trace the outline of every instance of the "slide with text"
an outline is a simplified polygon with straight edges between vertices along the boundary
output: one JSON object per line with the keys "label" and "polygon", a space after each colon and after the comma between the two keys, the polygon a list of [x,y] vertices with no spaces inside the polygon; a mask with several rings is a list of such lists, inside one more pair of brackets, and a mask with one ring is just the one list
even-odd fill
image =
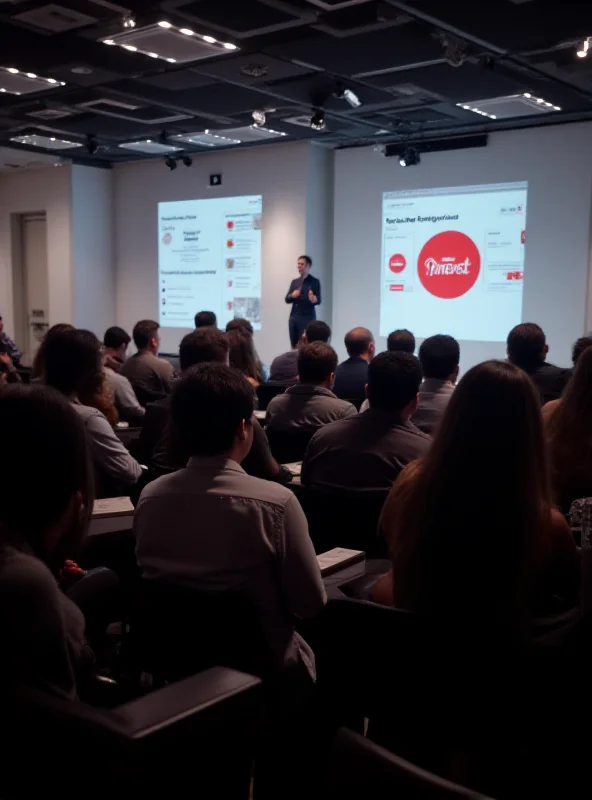
{"label": "slide with text", "polygon": [[159,320],[162,327],[193,328],[195,313],[202,310],[215,311],[221,328],[233,317],[244,317],[252,323],[254,329],[261,330],[261,255],[262,195],[166,202],[158,203],[158,254]]}
{"label": "slide with text", "polygon": [[380,334],[386,337],[393,329],[408,328],[421,339],[441,332],[466,341],[505,341],[509,330],[521,321],[523,288],[527,192],[527,182],[383,193],[382,232]]}

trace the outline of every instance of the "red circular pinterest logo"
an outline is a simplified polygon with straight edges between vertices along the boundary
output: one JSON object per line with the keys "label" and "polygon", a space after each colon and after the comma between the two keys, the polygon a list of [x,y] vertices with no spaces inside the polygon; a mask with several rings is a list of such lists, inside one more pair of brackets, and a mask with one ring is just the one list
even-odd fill
{"label": "red circular pinterest logo", "polygon": [[419,277],[425,289],[435,296],[444,299],[450,299],[460,297],[471,289],[477,280],[480,270],[480,256],[479,251],[472,239],[462,232],[454,231],[446,231],[437,234],[427,241],[420,253],[418,260],[418,271]]}
{"label": "red circular pinterest logo", "polygon": [[406,265],[406,261],[405,257],[401,254],[396,254],[391,256],[389,260],[389,269],[394,273],[401,273],[405,269]]}
{"label": "red circular pinterest logo", "polygon": [[162,239],[163,243],[166,245],[170,244],[172,240],[172,236],[170,232],[166,232],[168,233],[165,233]]}

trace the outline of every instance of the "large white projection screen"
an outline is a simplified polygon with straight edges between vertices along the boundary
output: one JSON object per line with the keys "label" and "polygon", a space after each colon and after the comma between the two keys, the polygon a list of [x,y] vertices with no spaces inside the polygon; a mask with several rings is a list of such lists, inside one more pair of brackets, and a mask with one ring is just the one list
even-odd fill
{"label": "large white projection screen", "polygon": [[159,319],[161,327],[178,328],[193,328],[196,311],[207,310],[215,312],[221,328],[233,317],[244,317],[252,323],[254,329],[261,330],[261,249],[262,195],[166,202],[158,203],[158,237]]}
{"label": "large white projection screen", "polygon": [[522,320],[522,307],[527,196],[527,182],[391,192],[383,193],[380,317],[380,334],[385,337],[395,328],[409,328],[420,339],[443,331],[462,341],[505,342],[509,330]]}

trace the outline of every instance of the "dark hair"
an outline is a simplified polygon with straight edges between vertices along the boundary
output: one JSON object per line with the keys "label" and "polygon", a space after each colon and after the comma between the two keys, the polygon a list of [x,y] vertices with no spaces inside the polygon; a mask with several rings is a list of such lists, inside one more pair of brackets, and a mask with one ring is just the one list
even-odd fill
{"label": "dark hair", "polygon": [[310,343],[304,343],[299,347],[297,359],[299,380],[301,384],[320,384],[330,376],[337,369],[338,358],[336,352],[331,346],[324,342],[317,341]]}
{"label": "dark hair", "polygon": [[171,402],[171,444],[175,454],[174,464],[182,451],[186,457],[220,455],[229,451],[233,444],[239,424],[244,420],[250,423],[254,406],[254,395],[252,387],[237,369],[221,364],[211,363],[198,365],[187,370],[173,391]]}
{"label": "dark hair", "polygon": [[574,367],[582,354],[588,347],[592,346],[592,336],[586,336],[578,339],[574,344],[572,350],[572,360]]}
{"label": "dark hair", "polygon": [[306,326],[305,333],[307,343],[320,342],[328,343],[332,334],[330,326],[326,323],[320,320],[314,320]]}
{"label": "dark hair", "polygon": [[104,335],[103,343],[106,348],[117,350],[123,345],[128,346],[131,340],[131,338],[127,332],[123,329],[121,327],[113,326],[106,331]]}
{"label": "dark hair", "polygon": [[235,317],[227,323],[226,328],[227,333],[232,330],[241,330],[253,336],[254,331],[251,322],[247,319],[239,317]]}
{"label": "dark hair", "polygon": [[392,352],[386,351],[378,355],[370,362],[368,370],[368,398],[370,407],[395,412],[401,412],[413,399],[418,393],[422,378],[421,368],[418,359],[413,355],[402,352]]}
{"label": "dark hair", "polygon": [[45,350],[45,382],[62,393],[68,395],[76,394],[80,396],[92,394],[102,385],[102,376],[101,357],[98,340],[91,332],[72,329],[64,331],[55,335],[48,339]]}
{"label": "dark hair", "polygon": [[544,350],[546,342],[545,335],[541,327],[534,323],[523,323],[514,327],[510,332],[507,339],[507,353],[509,362],[525,370],[534,368],[544,360],[545,355]]}
{"label": "dark hair", "polygon": [[264,382],[261,364],[257,356],[252,335],[251,335],[240,329],[233,329],[226,334],[230,345],[229,357],[230,365],[241,371],[245,376],[254,380],[260,383]]}
{"label": "dark hair", "polygon": [[217,327],[217,318],[215,313],[211,311],[201,311],[196,314],[194,319],[195,327],[197,329],[203,327]]}
{"label": "dark hair", "polygon": [[307,266],[311,267],[313,263],[311,257],[307,255],[300,255],[298,259],[299,260],[304,260],[307,265]]}
{"label": "dark hair", "polygon": [[382,529],[390,542],[395,606],[458,621],[471,619],[503,630],[505,635],[521,634],[531,607],[534,576],[547,551],[551,517],[551,505],[546,452],[542,429],[539,398],[528,376],[515,366],[499,361],[488,361],[469,369],[452,395],[429,452],[419,461],[407,468],[395,484],[385,506],[383,519],[389,519],[389,530]]}
{"label": "dark hair", "polygon": [[[0,394],[0,441],[5,452],[10,455],[10,466],[3,471],[2,482],[5,501],[0,504],[0,536],[4,541],[27,542],[38,557],[48,561],[43,540],[43,533],[61,518],[73,496],[80,491],[85,510],[83,517],[70,531],[65,532],[64,540],[56,546],[56,563],[75,556],[92,513],[93,495],[92,468],[84,424],[70,403],[56,391],[44,386],[20,384],[5,388]],[[31,486],[34,495],[30,502],[18,502],[27,488]]]}
{"label": "dark hair", "polygon": [[229,349],[228,337],[221,331],[214,327],[202,327],[188,334],[182,339],[179,350],[180,369],[184,371],[191,367],[201,363],[212,362],[226,363],[228,357]]}
{"label": "dark hair", "polygon": [[66,323],[59,323],[48,329],[36,353],[33,363],[31,378],[38,379],[44,379],[45,371],[45,352],[48,342],[53,337],[65,331],[70,331],[75,330],[73,325]]}
{"label": "dark hair", "polygon": [[373,334],[367,329],[360,326],[349,331],[346,335],[344,341],[347,352],[350,357],[358,357],[368,352],[369,347],[374,340]]}
{"label": "dark hair", "polygon": [[419,349],[419,359],[425,378],[447,380],[458,366],[460,359],[460,348],[457,340],[450,335],[435,335],[424,340]]}
{"label": "dark hair", "polygon": [[151,320],[140,320],[134,327],[132,335],[135,346],[139,350],[143,350],[149,347],[151,339],[157,337],[159,328],[159,324],[155,321]]}
{"label": "dark hair", "polygon": [[408,329],[397,329],[389,334],[387,341],[387,350],[394,352],[406,352],[410,354],[414,354],[416,345],[415,337]]}

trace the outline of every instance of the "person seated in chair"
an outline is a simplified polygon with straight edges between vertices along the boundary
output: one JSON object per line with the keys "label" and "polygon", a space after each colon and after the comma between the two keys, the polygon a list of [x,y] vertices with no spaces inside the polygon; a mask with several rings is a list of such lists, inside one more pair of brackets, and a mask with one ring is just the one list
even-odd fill
{"label": "person seated in chair", "polygon": [[114,325],[106,331],[103,340],[103,368],[108,388],[112,393],[114,402],[121,419],[131,424],[141,425],[145,410],[139,403],[130,382],[125,376],[120,374],[120,370],[127,358],[127,351],[131,338],[125,330]]}
{"label": "person seated in chair", "polygon": [[137,352],[123,364],[120,371],[130,382],[141,405],[145,406],[148,402],[157,400],[161,397],[170,393],[174,372],[172,365],[167,360],[158,357],[160,343],[158,322],[150,320],[142,320],[135,325],[132,333]]}
{"label": "person seated in chair", "polygon": [[204,310],[196,313],[194,320],[195,328],[198,329],[202,327],[217,327],[217,318],[215,313],[211,311]]}
{"label": "person seated in chair", "polygon": [[368,367],[375,353],[375,343],[373,335],[368,329],[359,327],[353,329],[346,334],[344,342],[349,358],[337,367],[333,389],[338,398],[362,401],[365,396],[365,388],[368,381]]}
{"label": "person seated in chair", "polygon": [[560,397],[570,377],[570,370],[558,367],[546,361],[549,350],[544,332],[540,326],[534,323],[523,323],[514,327],[510,332],[507,339],[507,353],[508,361],[526,372],[538,390],[542,405]]}
{"label": "person seated in chair", "polygon": [[419,350],[419,359],[422,369],[424,378],[420,388],[417,408],[411,420],[420,430],[430,434],[434,433],[441,420],[455,387],[459,372],[460,350],[457,340],[447,335],[436,335],[423,340]]}
{"label": "person seated in chair", "polygon": [[317,431],[308,446],[302,465],[301,484],[321,489],[349,491],[388,490],[404,467],[427,451],[432,440],[412,424],[410,418],[416,409],[418,393],[422,375],[420,365],[416,357],[402,352],[384,352],[375,357],[369,365],[367,391],[370,408],[363,413],[324,426]]}
{"label": "person seated in chair", "polygon": [[285,487],[247,475],[241,466],[253,442],[253,391],[248,381],[238,370],[218,362],[191,367],[176,385],[171,401],[171,446],[188,458],[187,467],[153,481],[142,492],[134,516],[137,560],[146,579],[167,581],[211,593],[242,593],[251,601],[278,666],[303,668],[314,678],[314,658],[311,649],[295,631],[295,619],[314,616],[322,610],[326,597],[303,510],[294,494]]}
{"label": "person seated in chair", "polygon": [[305,438],[307,433],[311,437],[322,426],[337,420],[357,415],[357,411],[351,403],[337,398],[331,390],[337,365],[337,354],[330,345],[317,341],[310,344],[301,344],[298,353],[298,367],[299,383],[287,389],[285,393],[277,396],[271,400],[267,408],[266,432],[274,450],[274,441],[280,451],[282,437],[288,445],[287,436],[302,434],[301,446],[302,452],[289,460],[301,460],[306,446]]}

